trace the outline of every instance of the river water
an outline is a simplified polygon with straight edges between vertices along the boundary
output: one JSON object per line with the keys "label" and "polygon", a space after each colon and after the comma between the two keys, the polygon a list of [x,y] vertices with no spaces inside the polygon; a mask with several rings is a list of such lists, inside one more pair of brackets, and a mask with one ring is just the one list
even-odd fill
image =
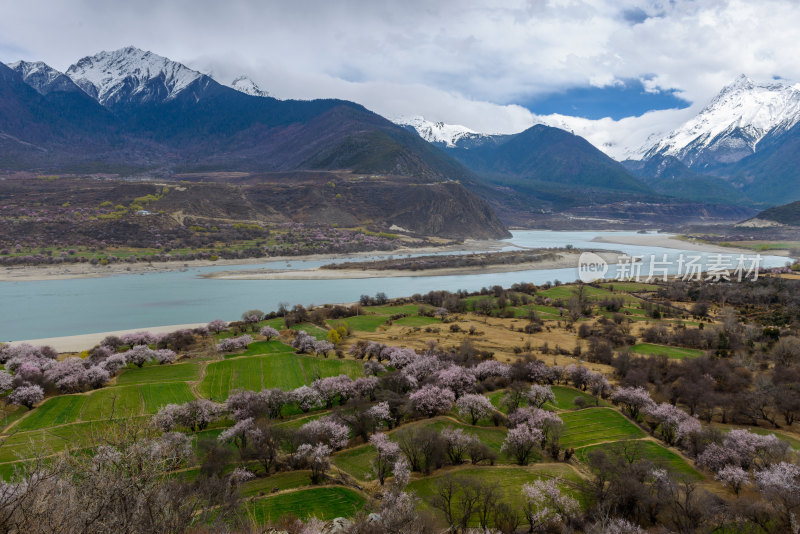
{"label": "river water", "polygon": [[[381,291],[391,298],[438,290],[475,290],[494,285],[509,286],[518,282],[542,283],[556,280],[568,282],[578,279],[577,268],[554,269],[468,275],[403,277],[337,280],[223,280],[199,278],[202,274],[218,271],[248,270],[260,267],[310,269],[332,260],[319,261],[291,261],[290,268],[284,261],[236,266],[216,266],[192,268],[181,271],[141,274],[124,274],[100,278],[18,282],[0,282],[0,341],[55,337],[165,325],[206,322],[216,318],[235,320],[247,309],[275,310],[280,302],[306,305],[357,301],[362,294],[373,295]],[[671,263],[670,274],[676,273],[678,255],[701,256],[701,263],[710,261],[710,254],[671,249],[593,242],[596,237],[612,238],[616,235],[633,235],[633,232],[598,232],[516,231],[507,241],[509,249],[516,245],[527,247],[558,247],[572,245],[576,248],[590,248],[622,251],[630,255],[642,257],[642,272],[646,277],[651,256],[661,260],[664,253]],[[760,265],[764,267],[783,266],[788,258],[763,255]],[[614,278],[618,266],[611,265],[605,277]]]}

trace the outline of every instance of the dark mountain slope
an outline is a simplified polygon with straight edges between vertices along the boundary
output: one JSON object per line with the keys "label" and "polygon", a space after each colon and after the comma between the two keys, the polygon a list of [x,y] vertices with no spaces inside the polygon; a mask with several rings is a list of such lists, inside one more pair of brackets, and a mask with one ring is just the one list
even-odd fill
{"label": "dark mountain slope", "polygon": [[675,157],[657,155],[647,160],[623,162],[627,169],[634,173],[657,192],[669,196],[699,202],[708,202],[721,204],[746,205],[752,202],[741,192],[728,182],[718,177],[700,174],[693,171]]}
{"label": "dark mountain slope", "polygon": [[527,130],[506,138],[505,142],[496,145],[488,143],[473,149],[447,149],[449,153],[472,170],[492,176],[493,181],[514,185],[522,183],[518,180],[507,180],[502,176],[522,178],[526,181],[554,183],[560,186],[619,191],[634,193],[652,193],[651,189],[626,170],[622,165],[604,154],[584,139],[560,129],[536,124]]}

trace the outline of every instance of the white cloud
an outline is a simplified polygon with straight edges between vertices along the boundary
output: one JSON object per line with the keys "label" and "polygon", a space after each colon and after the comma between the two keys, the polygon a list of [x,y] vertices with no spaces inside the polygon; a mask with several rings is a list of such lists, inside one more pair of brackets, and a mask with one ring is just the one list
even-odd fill
{"label": "white cloud", "polygon": [[[350,0],[336,1],[191,0],[116,2],[105,0],[34,0],[4,3],[0,8],[0,53],[3,61],[39,58],[62,70],[84,55],[132,44],[213,72],[225,82],[244,72],[277,97],[338,97],[357,101],[387,116],[418,114],[488,132],[520,131],[537,119],[517,103],[574,86],[611,85],[622,79],[643,79],[647,91],[676,89],[698,109],[741,71],[758,80],[778,75],[800,81],[800,63],[796,59],[796,29],[800,24],[800,7],[794,0],[549,0],[464,0],[460,2],[413,0],[396,3]],[[688,114],[687,110],[652,112],[638,118],[599,121],[567,120],[574,129],[616,155],[621,144],[633,146],[653,131],[673,128]]]}

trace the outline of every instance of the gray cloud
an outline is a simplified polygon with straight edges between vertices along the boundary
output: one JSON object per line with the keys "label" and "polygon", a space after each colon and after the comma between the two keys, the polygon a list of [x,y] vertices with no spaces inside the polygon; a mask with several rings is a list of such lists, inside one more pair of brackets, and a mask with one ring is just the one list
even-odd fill
{"label": "gray cloud", "polygon": [[[0,60],[41,59],[62,70],[84,55],[132,44],[178,60],[227,81],[245,72],[263,88],[282,98],[340,97],[355,100],[387,116],[422,114],[432,119],[464,124],[480,131],[516,132],[536,120],[529,111],[515,104],[541,94],[589,84],[603,86],[622,79],[647,77],[646,86],[651,90],[676,89],[698,109],[741,71],[759,80],[779,75],[791,80],[800,80],[800,62],[796,61],[795,33],[800,21],[800,7],[792,0],[662,0],[568,0],[358,1],[168,0],[162,1],[36,0],[25,2],[4,2],[0,7]],[[598,138],[611,135],[640,137],[650,130],[670,127],[687,112],[660,112],[637,119],[586,123],[585,134]]]}

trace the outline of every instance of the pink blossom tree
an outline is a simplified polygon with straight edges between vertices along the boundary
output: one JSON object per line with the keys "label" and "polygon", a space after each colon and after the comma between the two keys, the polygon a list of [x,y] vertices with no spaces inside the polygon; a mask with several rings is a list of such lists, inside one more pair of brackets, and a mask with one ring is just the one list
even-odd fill
{"label": "pink blossom tree", "polygon": [[527,465],[532,456],[544,439],[543,431],[526,424],[521,424],[509,430],[505,439],[502,445],[501,450],[514,458],[519,465]]}
{"label": "pink blossom tree", "polygon": [[555,396],[550,386],[535,384],[527,391],[526,397],[530,406],[541,409],[547,402],[555,402]]}
{"label": "pink blossom tree", "polygon": [[367,410],[367,414],[374,422],[376,427],[391,423],[393,419],[390,406],[388,402],[384,401],[375,404]]}
{"label": "pink blossom tree", "polygon": [[323,403],[323,400],[317,390],[308,386],[301,386],[290,392],[290,398],[292,401],[297,403],[302,412],[306,413],[311,409],[317,407]]}
{"label": "pink blossom tree", "polygon": [[551,531],[562,525],[569,524],[580,512],[580,505],[575,499],[562,492],[559,486],[561,479],[542,479],[523,485],[522,492],[525,499],[524,513],[532,531]]}
{"label": "pink blossom tree", "polygon": [[313,346],[313,350],[314,354],[318,356],[321,355],[327,357],[327,354],[335,349],[335,345],[331,342],[323,340],[314,341]]}
{"label": "pink blossom tree", "polygon": [[611,399],[614,404],[621,404],[624,412],[628,414],[632,419],[637,420],[641,412],[647,408],[653,406],[654,402],[647,391],[642,387],[623,387],[618,389],[612,394]]}
{"label": "pink blossom tree", "polygon": [[[682,423],[691,417],[683,411],[672,404],[666,403],[656,404],[654,403],[643,408],[645,414],[657,423],[660,434],[663,440],[669,445],[673,445],[678,438],[678,430]],[[683,434],[688,431],[688,427],[685,425],[680,429]]]}
{"label": "pink blossom tree", "polygon": [[338,398],[342,403],[355,394],[354,382],[349,376],[342,374],[341,375],[319,379],[312,382],[311,387],[315,389],[323,400],[328,408],[332,407],[334,402]]}
{"label": "pink blossom tree", "polygon": [[114,375],[121,369],[125,367],[127,363],[125,355],[121,353],[111,355],[102,362],[101,366],[108,371],[110,375]]}
{"label": "pink blossom tree", "polygon": [[755,473],[755,480],[759,491],[768,505],[774,512],[773,516],[776,521],[776,527],[786,532],[796,531],[798,518],[800,511],[800,466],[786,462],[780,462],[769,466]]}
{"label": "pink blossom tree", "polygon": [[8,371],[0,370],[0,394],[7,392],[11,390],[13,386],[13,377]]}
{"label": "pink blossom tree", "polygon": [[374,376],[367,376],[363,377],[360,377],[353,381],[353,387],[355,394],[366,400],[374,400],[375,392],[380,380]]}
{"label": "pink blossom tree", "polygon": [[307,468],[311,470],[311,480],[313,484],[317,484],[323,480],[325,473],[330,468],[330,456],[332,452],[331,448],[323,443],[313,445],[306,443],[299,447],[294,455],[293,460],[296,466],[300,468]]}
{"label": "pink blossom tree", "polygon": [[42,401],[44,397],[44,392],[40,385],[24,385],[15,389],[8,398],[8,401],[12,404],[24,406],[30,410],[36,404]]}
{"label": "pink blossom tree", "polygon": [[246,334],[238,337],[225,338],[218,343],[216,347],[219,352],[230,352],[238,350],[243,350],[247,348],[247,346],[253,342],[253,338],[249,335]]}
{"label": "pink blossom tree", "polygon": [[291,346],[296,349],[298,353],[313,353],[315,349],[315,344],[317,341],[315,337],[302,330],[301,330],[296,333],[294,338],[291,343]]}
{"label": "pink blossom tree", "polygon": [[280,334],[278,330],[270,326],[264,326],[259,332],[261,336],[265,337],[268,342],[273,338],[278,337]]}
{"label": "pink blossom tree", "polygon": [[437,356],[426,354],[422,354],[402,369],[402,373],[413,378],[418,383],[423,381],[435,373],[441,368],[442,363]]}
{"label": "pink blossom tree", "polygon": [[738,496],[743,486],[749,484],[750,480],[750,474],[739,466],[731,465],[727,465],[719,470],[715,478],[720,481],[722,485],[730,487],[734,493]]}
{"label": "pink blossom tree", "polygon": [[210,333],[218,334],[223,331],[227,328],[228,324],[227,322],[220,319],[215,319],[208,323],[207,327]]}
{"label": "pink blossom tree", "polygon": [[465,433],[463,429],[457,428],[446,428],[441,431],[440,435],[445,443],[448,457],[450,461],[454,466],[462,463],[464,458],[471,446],[477,439],[474,435]]}
{"label": "pink blossom tree", "polygon": [[471,369],[472,372],[476,378],[481,381],[491,377],[504,378],[508,378],[510,374],[510,366],[506,364],[493,359],[489,360],[484,360]]}
{"label": "pink blossom tree", "polygon": [[99,388],[109,381],[110,377],[109,371],[105,368],[99,365],[95,365],[87,369],[86,376],[87,383],[94,388]]}
{"label": "pink blossom tree", "polygon": [[494,412],[494,408],[489,399],[482,395],[476,394],[467,394],[460,397],[456,402],[456,409],[461,417],[468,417],[473,426],[481,419],[489,416]]}
{"label": "pink blossom tree", "polygon": [[472,393],[475,389],[475,376],[466,369],[458,365],[452,365],[439,371],[436,376],[438,384],[451,390],[457,398],[467,393]]}
{"label": "pink blossom tree", "polygon": [[350,431],[348,427],[330,418],[321,418],[309,422],[300,427],[299,434],[304,442],[313,444],[324,443],[333,450],[338,450],[343,448],[348,444]]}
{"label": "pink blossom tree", "polygon": [[390,347],[386,356],[390,365],[396,369],[401,370],[405,367],[410,364],[418,358],[417,354],[414,350],[410,349],[395,347]]}
{"label": "pink blossom tree", "polygon": [[424,416],[429,417],[433,417],[448,412],[452,407],[455,397],[454,393],[448,389],[431,385],[427,385],[408,396],[415,410]]}
{"label": "pink blossom tree", "polygon": [[376,455],[372,461],[372,468],[381,486],[383,486],[386,478],[391,472],[392,467],[400,454],[400,449],[397,443],[390,440],[386,434],[382,433],[375,433],[370,438],[370,442],[376,450]]}

